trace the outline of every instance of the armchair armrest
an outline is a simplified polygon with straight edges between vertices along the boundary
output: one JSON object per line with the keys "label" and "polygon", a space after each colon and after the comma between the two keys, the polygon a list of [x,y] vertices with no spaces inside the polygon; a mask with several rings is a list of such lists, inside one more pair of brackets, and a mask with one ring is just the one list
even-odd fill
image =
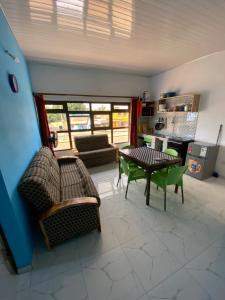
{"label": "armchair armrest", "polygon": [[71,162],[76,161],[76,158],[77,160],[78,156],[61,156],[63,157],[58,157],[57,160],[59,164]]}
{"label": "armchair armrest", "polygon": [[81,197],[79,198],[74,198],[63,201],[54,205],[42,214],[39,219],[39,224],[45,240],[46,245],[49,250],[54,246],[78,234],[95,229],[98,229],[99,233],[101,230],[101,226],[99,214],[99,208],[97,199],[94,197]]}
{"label": "armchair armrest", "polygon": [[55,204],[46,211],[40,216],[39,221],[42,221],[53,215],[58,213],[60,211],[69,207],[75,206],[90,205],[94,205],[98,206],[98,202],[96,198],[92,197],[81,197],[79,198],[74,198],[62,201],[63,202],[57,203]]}
{"label": "armchair armrest", "polygon": [[119,150],[119,148],[116,144],[112,143],[109,144],[109,145],[117,150]]}

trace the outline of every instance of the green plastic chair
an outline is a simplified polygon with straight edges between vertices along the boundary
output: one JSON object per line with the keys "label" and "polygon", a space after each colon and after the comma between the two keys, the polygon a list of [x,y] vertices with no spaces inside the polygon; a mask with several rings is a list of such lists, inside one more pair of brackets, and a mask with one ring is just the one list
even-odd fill
{"label": "green plastic chair", "polygon": [[[164,153],[168,155],[175,156],[173,157],[178,157],[178,152],[176,150],[169,148],[168,148],[164,150]],[[167,169],[170,168],[178,167],[175,165],[171,165],[173,166],[170,166],[167,168],[164,168],[157,171],[154,173],[163,173],[167,172]],[[157,189],[158,191],[158,187],[157,185]]]}
{"label": "green plastic chair", "polygon": [[[124,146],[120,149],[133,149],[136,147],[133,145],[127,145],[125,146]],[[135,166],[137,166],[137,164],[136,164],[132,161],[130,161],[129,164]],[[118,186],[118,183],[117,184]]]}
{"label": "green plastic chair", "polygon": [[152,137],[144,137],[144,142],[147,143],[151,143],[153,139]]}
{"label": "green plastic chair", "polygon": [[182,197],[182,205],[184,202],[183,183],[183,175],[186,171],[187,170],[187,166],[178,166],[180,167],[169,168],[168,167],[167,172],[156,172],[151,175],[151,182],[155,183],[158,187],[162,188],[164,192],[164,209],[166,212],[166,196],[167,186],[172,185],[174,185],[178,187],[181,187]]}
{"label": "green plastic chair", "polygon": [[128,176],[128,181],[126,189],[125,198],[127,198],[127,194],[129,185],[130,182],[135,180],[146,178],[146,173],[143,168],[142,168],[138,166],[137,165],[121,156],[120,158],[119,173],[119,178],[117,183],[117,187],[123,173]]}
{"label": "green plastic chair", "polygon": [[164,153],[172,156],[178,157],[178,152],[176,150],[169,148],[168,148],[164,150]]}

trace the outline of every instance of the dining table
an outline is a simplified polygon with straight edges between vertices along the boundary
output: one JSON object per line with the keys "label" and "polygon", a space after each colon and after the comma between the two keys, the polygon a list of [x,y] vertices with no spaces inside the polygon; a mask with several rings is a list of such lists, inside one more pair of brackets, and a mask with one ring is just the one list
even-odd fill
{"label": "dining table", "polygon": [[147,173],[146,200],[146,205],[150,206],[150,196],[151,178],[151,174],[156,171],[174,165],[181,165],[183,160],[179,157],[172,156],[162,152],[152,149],[148,147],[145,146],[143,147],[124,149],[120,149],[119,152],[119,156],[123,156],[126,160],[132,161],[143,168],[146,172]]}

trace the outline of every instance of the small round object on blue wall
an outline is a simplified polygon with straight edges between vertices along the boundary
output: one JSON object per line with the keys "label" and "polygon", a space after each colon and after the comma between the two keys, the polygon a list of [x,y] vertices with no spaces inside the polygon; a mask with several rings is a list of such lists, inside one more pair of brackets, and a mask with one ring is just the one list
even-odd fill
{"label": "small round object on blue wall", "polygon": [[11,89],[14,93],[18,93],[19,90],[17,80],[15,75],[13,74],[9,74],[8,77],[9,84]]}

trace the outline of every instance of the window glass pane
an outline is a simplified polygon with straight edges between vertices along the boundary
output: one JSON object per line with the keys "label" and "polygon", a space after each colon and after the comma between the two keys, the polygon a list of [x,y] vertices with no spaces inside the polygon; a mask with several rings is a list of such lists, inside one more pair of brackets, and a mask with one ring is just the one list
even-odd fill
{"label": "window glass pane", "polygon": [[129,125],[129,112],[114,112],[113,115],[113,128],[124,127],[128,127]]}
{"label": "window glass pane", "polygon": [[124,105],[114,104],[113,107],[114,110],[128,110],[129,108],[129,106],[128,105]]}
{"label": "window glass pane", "polygon": [[108,142],[111,143],[112,142],[111,139],[111,130],[97,130],[93,132],[95,134],[93,135],[107,134],[108,138]]}
{"label": "window glass pane", "polygon": [[109,127],[110,125],[110,118],[109,114],[100,114],[98,115],[94,115],[94,125],[95,129],[97,127]]}
{"label": "window glass pane", "polygon": [[63,133],[65,132],[61,133],[58,133],[58,144],[57,148],[54,149],[58,150],[61,150],[70,149],[69,135],[68,132]]}
{"label": "window glass pane", "polygon": [[91,127],[90,114],[69,114],[70,120],[70,124],[71,130],[84,130],[91,129]]}
{"label": "window glass pane", "polygon": [[74,137],[79,136],[86,136],[91,135],[91,131],[85,131],[81,132],[71,132],[71,136],[72,140],[73,148],[76,149],[74,141]]}
{"label": "window glass pane", "polygon": [[111,110],[111,106],[110,103],[106,104],[107,103],[92,103],[91,106],[92,110],[95,111],[109,111]]}
{"label": "window glass pane", "polygon": [[129,134],[128,129],[129,128],[124,128],[122,129],[114,129],[113,132],[113,143],[122,143],[127,142],[129,141],[128,132]]}
{"label": "window glass pane", "polygon": [[90,109],[89,103],[81,103],[75,102],[77,103],[67,103],[68,110],[71,111],[89,111]]}
{"label": "window glass pane", "polygon": [[47,109],[63,109],[63,105],[59,104],[46,104],[45,107]]}
{"label": "window glass pane", "polygon": [[49,113],[47,114],[48,120],[50,131],[59,131],[68,130],[67,123],[66,114],[62,113]]}

